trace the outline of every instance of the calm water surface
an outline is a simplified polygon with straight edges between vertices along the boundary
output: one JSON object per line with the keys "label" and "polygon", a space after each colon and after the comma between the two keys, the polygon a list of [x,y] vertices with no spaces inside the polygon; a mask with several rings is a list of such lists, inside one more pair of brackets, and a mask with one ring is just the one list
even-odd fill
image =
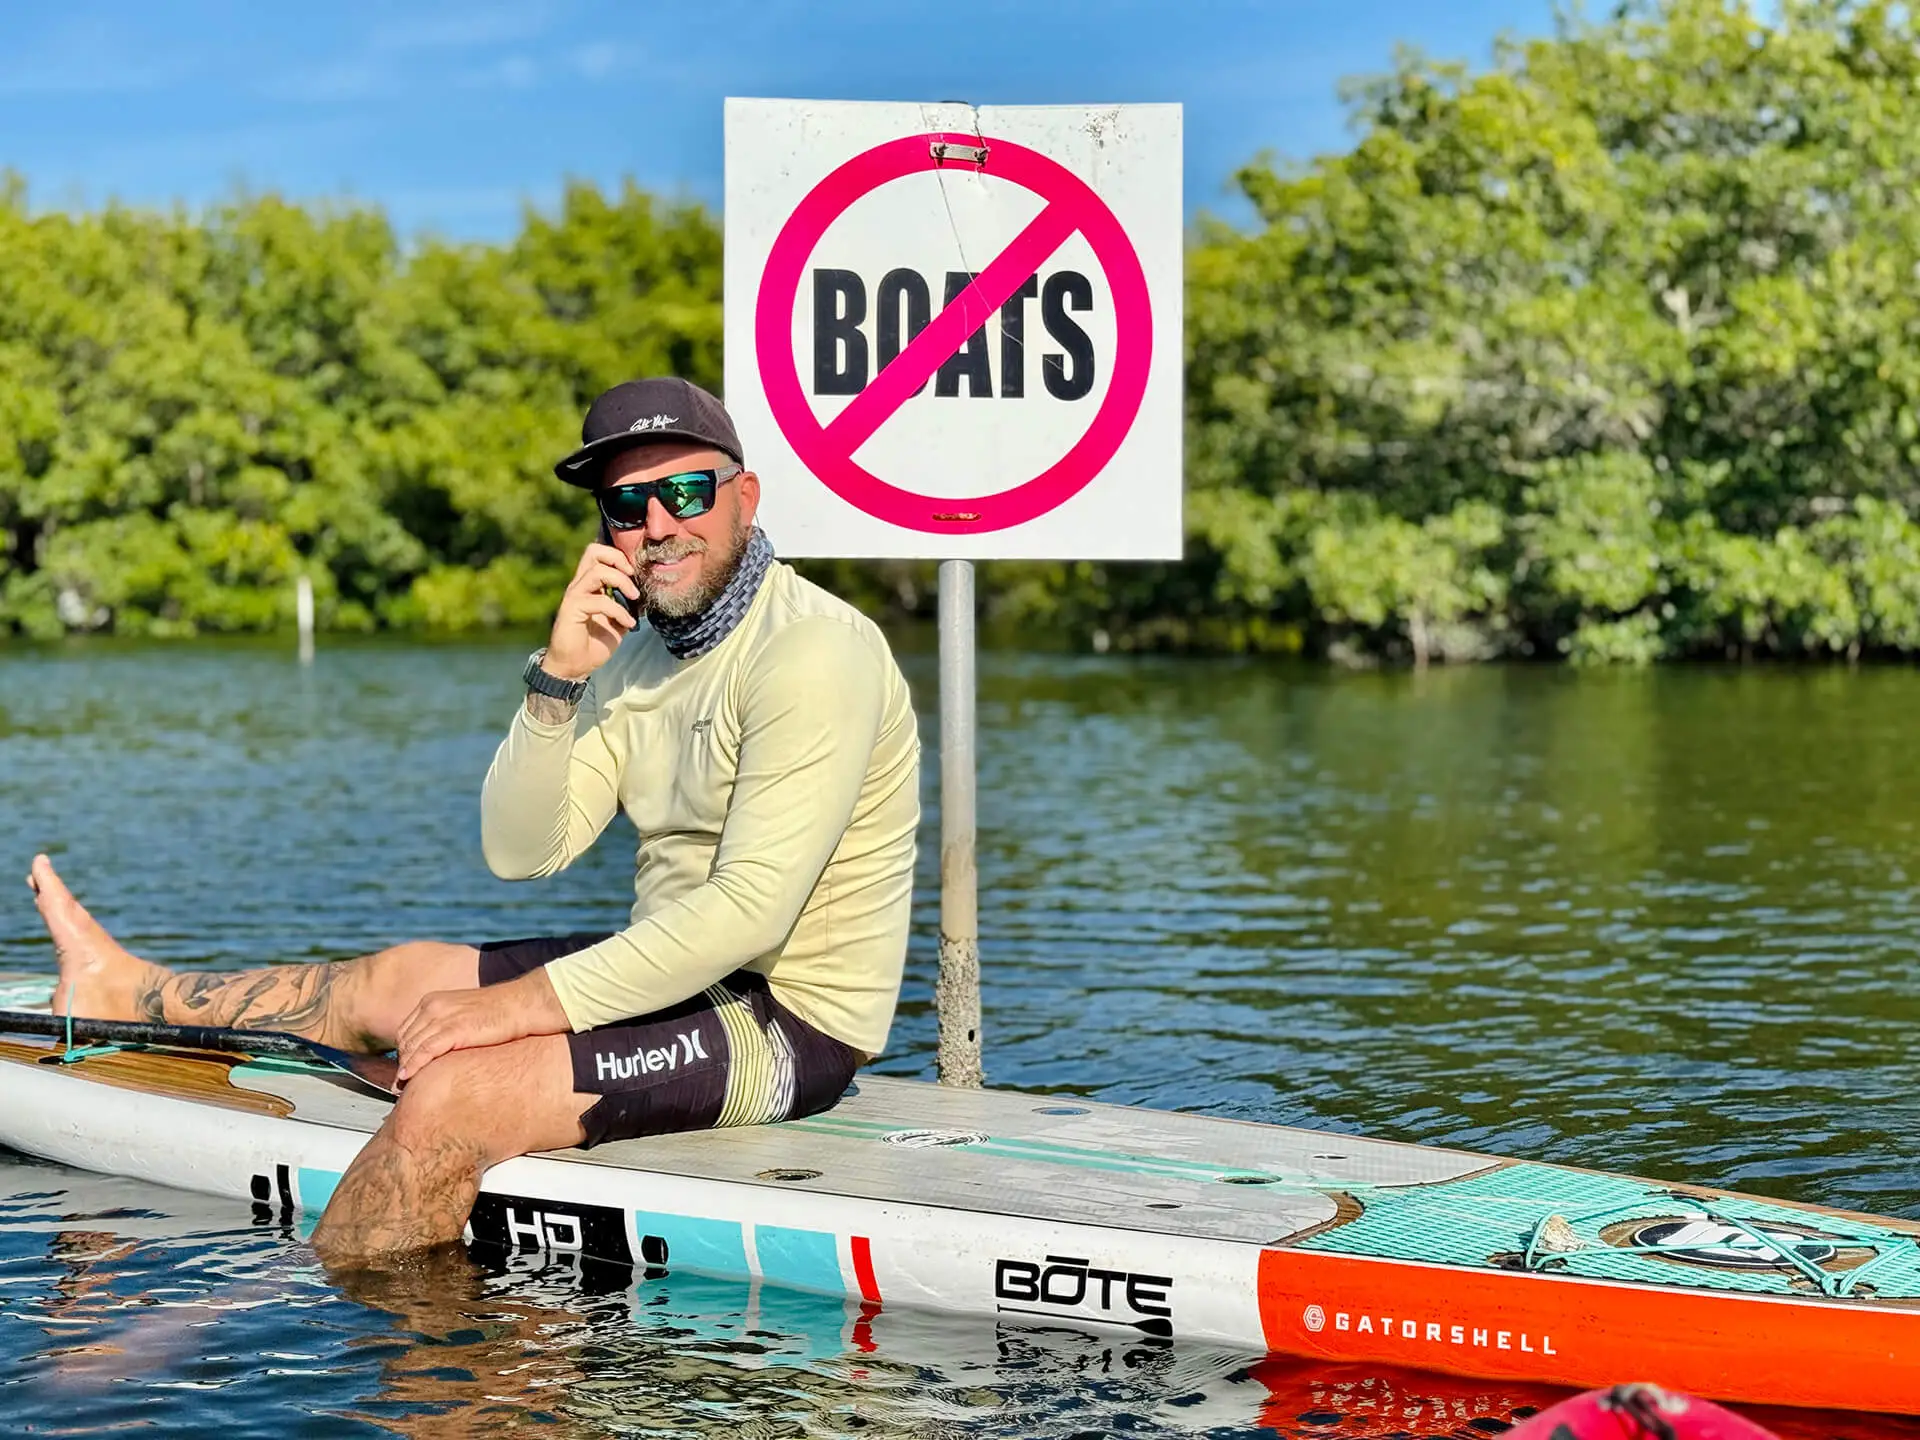
{"label": "calm water surface", "polygon": [[[1357,675],[1253,663],[994,654],[981,663],[980,820],[988,1064],[992,1083],[1619,1169],[1920,1217],[1920,903],[1919,674],[1905,670],[1566,672],[1524,668]],[[602,1296],[532,1263],[502,1275],[467,1266],[396,1273],[347,1292],[328,1282],[297,1235],[252,1229],[224,1203],[0,1156],[0,1415],[9,1431],[87,1435],[124,1427],[276,1434],[656,1433],[781,1435],[1440,1434],[1553,1398],[1391,1372],[1333,1371],[890,1311],[861,1333],[839,1302],[678,1278]],[[570,873],[530,886],[494,881],[477,853],[477,785],[514,703],[525,644],[330,646],[306,669],[272,645],[0,651],[0,871],[48,848],[93,910],[137,951],[171,964],[224,966],[347,955],[416,935],[467,940],[621,924],[632,863],[618,828]],[[927,820],[909,982],[883,1073],[931,1076],[937,815],[930,718]],[[0,890],[0,969],[44,969],[51,960],[25,888]],[[1795,1434],[1920,1434],[1920,1426],[1772,1415]],[[906,656],[924,715],[934,704],[932,656]]]}

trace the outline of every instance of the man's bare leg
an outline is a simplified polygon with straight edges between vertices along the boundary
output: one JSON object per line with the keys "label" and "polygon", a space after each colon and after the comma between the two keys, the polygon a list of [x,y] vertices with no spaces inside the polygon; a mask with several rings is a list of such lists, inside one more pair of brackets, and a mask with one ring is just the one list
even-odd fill
{"label": "man's bare leg", "polygon": [[75,899],[44,854],[34,858],[28,881],[55,946],[60,975],[51,1004],[54,1012],[94,1018],[282,1030],[347,1049],[390,1050],[398,1027],[425,993],[474,987],[478,982],[478,952],[473,947],[434,941],[411,942],[352,960],[277,966],[241,972],[175,972],[129,953]]}
{"label": "man's bare leg", "polygon": [[435,1060],[406,1085],[387,1120],[346,1171],[312,1237],[316,1252],[327,1265],[353,1267],[459,1240],[486,1168],[519,1154],[577,1145],[585,1138],[580,1118],[600,1097],[573,1091],[571,1053],[565,1035],[528,1037],[499,1046],[452,1051]]}

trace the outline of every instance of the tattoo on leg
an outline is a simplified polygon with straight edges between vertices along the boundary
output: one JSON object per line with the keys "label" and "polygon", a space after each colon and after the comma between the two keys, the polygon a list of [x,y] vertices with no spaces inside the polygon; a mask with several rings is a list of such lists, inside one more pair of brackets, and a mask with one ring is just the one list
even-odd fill
{"label": "tattoo on leg", "polygon": [[144,1016],[163,1020],[167,1001],[187,1023],[205,1023],[238,1028],[277,1029],[321,1039],[330,1024],[339,966],[332,961],[224,975],[214,974],[167,975],[141,990],[135,998]]}
{"label": "tattoo on leg", "polygon": [[200,973],[178,976],[172,983],[178,987],[174,998],[184,1009],[196,1012],[206,1009],[211,1003],[216,993],[224,987],[225,978],[217,975]]}
{"label": "tattoo on leg", "polygon": [[236,1017],[235,1024],[243,1023],[252,1028],[274,1028],[298,1032],[319,1031],[329,1019],[336,970],[333,964],[324,962],[295,968],[284,987],[286,993],[268,1000],[262,991],[259,1006],[242,1018]]}
{"label": "tattoo on leg", "polygon": [[150,979],[144,979],[137,984],[134,993],[134,1007],[138,1018],[149,1021],[165,1023],[164,991],[170,976],[165,972],[158,972]]}

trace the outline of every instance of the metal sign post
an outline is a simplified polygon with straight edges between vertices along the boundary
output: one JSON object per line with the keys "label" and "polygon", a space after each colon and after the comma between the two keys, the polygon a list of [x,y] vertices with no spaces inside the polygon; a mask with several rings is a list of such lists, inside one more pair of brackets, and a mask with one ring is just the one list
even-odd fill
{"label": "metal sign post", "polygon": [[949,560],[939,565],[939,651],[941,804],[941,887],[939,963],[935,989],[938,1024],[937,1072],[941,1084],[975,1088],[983,1085],[977,913],[975,716],[976,704],[974,568],[971,561]]}

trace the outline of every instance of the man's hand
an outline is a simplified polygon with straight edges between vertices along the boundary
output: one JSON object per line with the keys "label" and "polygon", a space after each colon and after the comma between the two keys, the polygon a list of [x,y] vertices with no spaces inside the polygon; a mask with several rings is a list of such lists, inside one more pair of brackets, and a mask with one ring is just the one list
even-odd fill
{"label": "man's hand", "polygon": [[640,597],[631,560],[615,546],[594,541],[586,547],[559,606],[541,668],[563,680],[582,680],[604,664],[636,621],[626,608],[605,590],[610,586],[636,600]]}
{"label": "man's hand", "polygon": [[570,1032],[571,1026],[544,970],[536,970],[506,983],[468,990],[430,992],[422,998],[398,1030],[398,1081],[405,1082],[441,1055],[453,1050],[497,1045],[528,1036]]}

